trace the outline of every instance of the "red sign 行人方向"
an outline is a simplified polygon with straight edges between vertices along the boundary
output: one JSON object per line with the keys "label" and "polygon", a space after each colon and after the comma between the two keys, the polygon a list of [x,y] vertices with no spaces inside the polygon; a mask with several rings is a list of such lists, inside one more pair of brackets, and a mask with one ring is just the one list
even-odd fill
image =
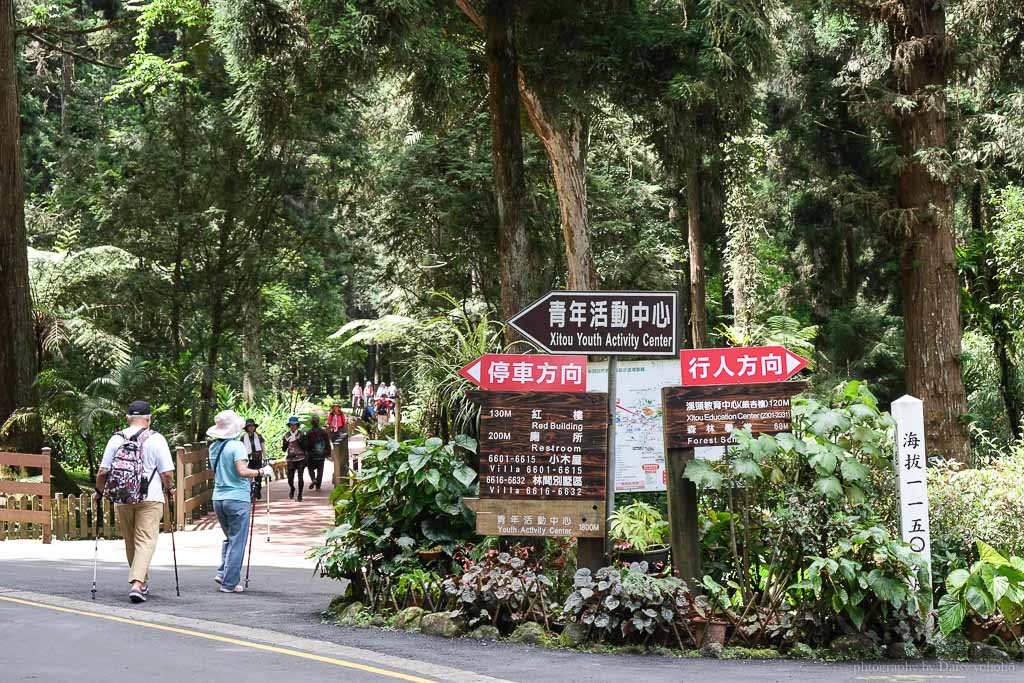
{"label": "red sign \u884c\u4eba\u65b9\u5411", "polygon": [[521,354],[486,354],[475,361],[460,369],[458,373],[484,390],[510,391],[586,392],[587,356],[560,356]]}
{"label": "red sign \u884c\u4eba\u65b9\u5411", "polygon": [[680,352],[682,382],[683,386],[732,385],[778,382],[788,379],[807,366],[808,361],[780,346],[764,346],[766,347],[712,348],[684,350]]}

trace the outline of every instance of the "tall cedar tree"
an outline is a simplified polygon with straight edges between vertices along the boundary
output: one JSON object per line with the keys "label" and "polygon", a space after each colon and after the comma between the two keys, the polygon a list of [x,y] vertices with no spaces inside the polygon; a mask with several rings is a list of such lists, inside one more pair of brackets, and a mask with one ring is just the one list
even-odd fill
{"label": "tall cedar tree", "polygon": [[896,195],[901,214],[900,226],[907,234],[901,255],[901,270],[907,391],[923,400],[929,451],[966,463],[970,457],[970,444],[961,419],[968,412],[960,358],[961,332],[959,286],[953,236],[954,200],[952,186],[926,166],[927,155],[948,148],[945,88],[949,80],[952,61],[947,39],[945,4],[931,0],[904,0],[891,3],[886,19],[892,65],[891,86],[898,95],[912,101],[913,107],[895,111],[892,124],[894,139],[903,157],[897,176]]}
{"label": "tall cedar tree", "polygon": [[[17,41],[13,0],[0,0],[0,289],[0,365],[0,423],[5,422],[16,410],[33,406],[33,384],[36,372],[25,224],[23,179],[21,166],[19,97],[16,61]],[[20,426],[14,429],[14,443],[20,450],[37,450],[41,442],[41,435],[37,427],[27,428]]]}

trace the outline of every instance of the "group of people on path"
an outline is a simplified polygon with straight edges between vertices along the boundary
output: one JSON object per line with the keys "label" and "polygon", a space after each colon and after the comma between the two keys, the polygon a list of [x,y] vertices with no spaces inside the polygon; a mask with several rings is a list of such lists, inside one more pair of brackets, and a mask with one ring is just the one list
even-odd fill
{"label": "group of people on path", "polygon": [[[395,413],[399,392],[399,390],[393,380],[389,385],[382,381],[375,389],[372,381],[367,381],[364,387],[357,381],[352,390],[352,404],[353,414],[360,414],[362,421],[369,423],[376,419],[378,428],[382,428],[387,425]],[[361,407],[362,413],[358,413]]]}
{"label": "group of people on path", "polygon": [[[128,406],[126,428],[114,434],[107,443],[95,483],[96,495],[108,499],[114,504],[119,527],[124,539],[129,571],[129,600],[136,604],[146,602],[149,591],[149,569],[155,552],[165,505],[174,490],[174,465],[166,438],[150,428],[152,418],[150,404],[139,399]],[[214,579],[223,593],[242,593],[241,570],[256,500],[262,498],[262,481],[274,477],[266,442],[258,430],[259,425],[252,419],[245,420],[231,409],[217,413],[214,426],[206,432],[212,442],[209,447],[209,461],[214,474],[213,507],[225,538],[222,544],[220,562]],[[321,428],[319,416],[310,417],[310,429],[302,432],[298,417],[290,417],[281,445],[287,461],[290,498],[303,499],[304,470],[310,471],[310,489],[321,487],[325,460],[330,457],[333,443],[345,437],[347,421],[339,403],[335,403],[327,417],[327,429]]]}

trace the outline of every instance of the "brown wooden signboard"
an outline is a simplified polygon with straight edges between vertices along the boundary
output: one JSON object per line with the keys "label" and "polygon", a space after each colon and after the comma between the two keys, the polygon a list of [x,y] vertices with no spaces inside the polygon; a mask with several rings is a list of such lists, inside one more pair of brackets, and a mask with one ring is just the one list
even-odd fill
{"label": "brown wooden signboard", "polygon": [[481,498],[551,500],[604,500],[606,487],[607,419],[607,393],[570,394],[550,392],[498,392],[474,391],[467,394],[470,400],[482,406],[479,443]]}
{"label": "brown wooden signboard", "polygon": [[536,501],[484,499],[465,499],[467,506],[476,512],[477,521],[476,530],[481,535],[555,537],[603,538],[605,533],[604,501]]}
{"label": "brown wooden signboard", "polygon": [[608,422],[607,393],[513,392],[471,391],[467,398],[481,406],[479,449],[480,457],[480,500],[475,503],[478,534],[509,536],[555,536],[604,537],[604,513],[607,473],[606,467]]}
{"label": "brown wooden signboard", "polygon": [[732,432],[747,428],[754,434],[772,434],[791,431],[791,398],[806,388],[807,382],[777,382],[764,384],[667,387],[663,389],[663,399],[666,449],[675,449],[736,444]]}

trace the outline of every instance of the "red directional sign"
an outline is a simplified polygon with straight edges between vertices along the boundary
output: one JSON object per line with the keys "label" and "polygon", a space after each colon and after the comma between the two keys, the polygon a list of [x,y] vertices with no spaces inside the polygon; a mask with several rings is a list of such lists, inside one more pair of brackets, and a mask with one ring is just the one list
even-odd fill
{"label": "red directional sign", "polygon": [[788,379],[807,366],[808,361],[780,346],[765,346],[767,347],[712,348],[685,350],[680,352],[683,386],[731,385],[778,382]]}
{"label": "red directional sign", "polygon": [[586,356],[510,354],[486,354],[475,361],[460,369],[458,373],[485,390],[512,391],[586,392],[587,361]]}

